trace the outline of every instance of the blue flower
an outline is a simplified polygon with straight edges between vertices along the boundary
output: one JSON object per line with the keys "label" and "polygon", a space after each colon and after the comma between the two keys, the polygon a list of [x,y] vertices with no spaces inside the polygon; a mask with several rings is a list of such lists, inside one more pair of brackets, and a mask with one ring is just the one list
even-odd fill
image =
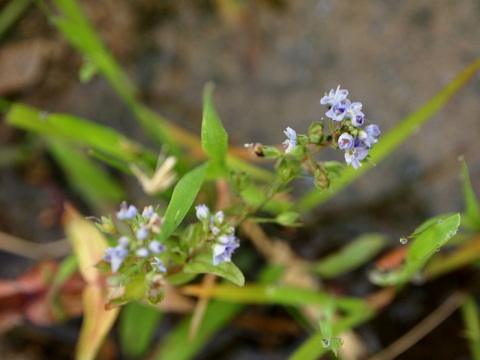
{"label": "blue flower", "polygon": [[151,261],[150,263],[154,269],[155,271],[160,272],[167,272],[167,269],[163,263],[159,258],[155,257],[154,256],[154,261]]}
{"label": "blue flower", "polygon": [[359,169],[357,168],[362,166],[362,165],[360,161],[365,159],[368,155],[369,152],[367,147],[357,138],[355,138],[350,148],[346,150],[345,155],[346,164],[351,165],[355,168],[353,169]]}
{"label": "blue flower", "polygon": [[210,220],[210,216],[211,216],[209,208],[204,204],[200,204],[195,207],[196,211],[196,216],[202,223],[207,221]]}
{"label": "blue flower", "polygon": [[333,106],[326,112],[326,116],[330,118],[335,121],[342,121],[346,118],[348,114],[348,110],[351,104],[350,100],[346,99],[343,99],[333,104]]}
{"label": "blue flower", "polygon": [[139,240],[144,240],[148,237],[149,233],[147,228],[146,226],[142,226],[137,230],[136,234],[136,238]]}
{"label": "blue flower", "polygon": [[289,153],[291,151],[296,147],[297,143],[297,136],[296,131],[289,127],[288,126],[284,132],[288,139],[283,142],[283,146],[285,149],[285,153]]}
{"label": "blue flower", "polygon": [[352,148],[353,146],[354,139],[353,138],[349,133],[345,133],[341,134],[337,142],[340,149],[347,150]]}
{"label": "blue flower", "polygon": [[216,266],[220,263],[226,262],[230,262],[234,250],[240,246],[239,241],[232,233],[228,235],[221,235],[218,239],[219,243],[215,244],[213,247],[213,265]]}
{"label": "blue flower", "polygon": [[152,253],[157,254],[158,254],[165,251],[166,249],[165,245],[161,244],[159,241],[155,240],[153,242],[152,240],[148,246],[148,247]]}
{"label": "blue flower", "polygon": [[103,257],[103,259],[111,264],[112,273],[113,272],[117,272],[121,265],[124,259],[128,254],[129,252],[127,249],[120,245],[119,245],[115,247],[108,247]]}
{"label": "blue flower", "polygon": [[136,252],[136,255],[140,257],[147,257],[149,254],[148,249],[144,247],[139,248]]}
{"label": "blue flower", "polygon": [[138,212],[135,206],[131,205],[129,207],[125,201],[123,202],[122,202],[120,206],[120,210],[116,215],[119,220],[132,219],[136,216],[137,212]]}
{"label": "blue flower", "polygon": [[329,106],[330,107],[334,106],[337,103],[341,101],[346,99],[348,95],[348,90],[342,89],[341,90],[339,85],[336,90],[336,92],[333,88],[329,93],[329,95],[325,95],[320,101],[320,104]]}
{"label": "blue flower", "polygon": [[377,125],[373,124],[369,125],[365,128],[366,129],[360,131],[358,136],[363,143],[369,148],[371,148],[372,147],[374,143],[378,142],[377,138],[381,133]]}
{"label": "blue flower", "polygon": [[150,217],[154,214],[154,210],[152,205],[145,207],[142,213],[142,216],[149,218]]}
{"label": "blue flower", "polygon": [[359,127],[363,125],[364,123],[364,114],[361,110],[363,105],[359,102],[355,102],[351,104],[350,105],[346,111],[347,113],[347,117],[350,118],[351,122],[355,127]]}

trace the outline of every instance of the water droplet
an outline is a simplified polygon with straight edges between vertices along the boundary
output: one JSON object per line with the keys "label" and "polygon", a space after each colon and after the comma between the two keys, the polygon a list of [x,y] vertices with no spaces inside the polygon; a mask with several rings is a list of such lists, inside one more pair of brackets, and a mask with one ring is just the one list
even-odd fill
{"label": "water droplet", "polygon": [[40,113],[39,111],[39,120],[44,121],[46,121],[48,119],[49,115],[49,113],[45,111],[41,111]]}
{"label": "water droplet", "polygon": [[323,338],[322,340],[324,348],[326,348],[330,347],[330,339]]}
{"label": "water droplet", "polygon": [[401,237],[400,239],[400,243],[404,245],[408,243],[408,238],[404,237]]}
{"label": "water droplet", "polygon": [[438,220],[438,224],[440,225],[444,223],[444,221],[442,220]]}
{"label": "water droplet", "polygon": [[441,251],[440,250],[440,247],[438,247],[434,250],[437,252]]}

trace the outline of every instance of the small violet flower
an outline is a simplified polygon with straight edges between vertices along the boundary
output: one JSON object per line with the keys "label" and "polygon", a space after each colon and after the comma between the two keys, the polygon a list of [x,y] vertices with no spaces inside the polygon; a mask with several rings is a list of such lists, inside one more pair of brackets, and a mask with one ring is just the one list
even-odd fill
{"label": "small violet flower", "polygon": [[150,263],[154,269],[155,271],[160,272],[167,272],[167,269],[163,263],[159,258],[155,257],[154,256],[154,261],[151,261]]}
{"label": "small violet flower", "polygon": [[133,219],[136,215],[138,211],[137,211],[136,207],[132,205],[128,206],[126,202],[124,202],[126,201],[122,202],[120,206],[120,210],[116,215],[119,220],[126,220]]}
{"label": "small violet flower", "polygon": [[148,237],[149,233],[147,228],[146,226],[142,226],[137,230],[136,234],[136,238],[139,240],[144,240]]}
{"label": "small violet flower", "polygon": [[149,254],[148,249],[144,247],[139,248],[136,252],[136,255],[140,257],[147,257]]}
{"label": "small violet flower", "polygon": [[154,210],[152,205],[145,207],[142,213],[142,216],[149,218],[150,217],[154,214]]}
{"label": "small violet flower", "polygon": [[112,272],[117,272],[121,265],[124,259],[128,254],[129,252],[127,249],[120,245],[119,245],[115,247],[108,247],[102,259],[110,263],[111,265]]}
{"label": "small violet flower", "polygon": [[365,159],[368,155],[368,148],[357,138],[355,138],[352,145],[345,153],[345,160],[348,165],[352,165],[355,169],[359,169],[357,168],[362,166],[362,165],[360,161]]}
{"label": "small violet flower", "polygon": [[352,148],[354,140],[352,136],[348,133],[345,133],[341,134],[338,140],[338,145],[340,149],[346,150]]}
{"label": "small violet flower", "polygon": [[234,250],[240,246],[239,241],[232,233],[228,235],[221,235],[218,239],[219,243],[215,244],[213,248],[213,265],[216,266],[220,263],[226,262],[230,262]]}
{"label": "small violet flower", "polygon": [[370,148],[372,147],[374,143],[378,142],[378,141],[377,137],[381,134],[379,129],[377,125],[373,124],[366,126],[365,129],[360,131],[358,136],[361,141],[368,147],[366,148]]}
{"label": "small violet flower", "polygon": [[364,123],[364,114],[361,110],[363,105],[359,102],[355,102],[351,104],[347,110],[347,115],[351,120],[352,125],[356,126],[354,127],[359,127],[363,125]]}
{"label": "small violet flower", "polygon": [[297,136],[296,131],[289,127],[288,126],[284,132],[288,139],[283,142],[283,146],[285,150],[285,153],[289,153],[291,151],[296,147],[297,143]]}
{"label": "small violet flower", "polygon": [[208,221],[209,220],[211,215],[210,212],[209,208],[204,204],[200,204],[195,207],[196,211],[196,217],[202,222]]}
{"label": "small violet flower", "polygon": [[330,118],[335,121],[342,121],[347,117],[349,108],[351,104],[349,99],[342,99],[336,103],[326,112],[326,116]]}
{"label": "small violet flower", "polygon": [[161,244],[159,241],[155,240],[154,240],[149,243],[148,247],[151,252],[155,254],[158,254],[165,251],[166,249],[165,245]]}
{"label": "small violet flower", "polygon": [[320,101],[320,104],[325,105],[331,107],[338,102],[339,102],[346,99],[348,95],[348,90],[342,89],[341,90],[339,85],[336,90],[336,91],[332,89],[329,93],[329,94],[324,96]]}

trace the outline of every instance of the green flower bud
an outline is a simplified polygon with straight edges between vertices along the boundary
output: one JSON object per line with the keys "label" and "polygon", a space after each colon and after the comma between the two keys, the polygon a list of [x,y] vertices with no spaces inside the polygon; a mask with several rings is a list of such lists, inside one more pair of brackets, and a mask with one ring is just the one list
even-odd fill
{"label": "green flower bud", "polygon": [[322,142],[323,140],[323,128],[324,126],[322,122],[313,122],[310,126],[308,132],[309,137],[311,142],[314,143],[318,144]]}
{"label": "green flower bud", "polygon": [[281,225],[284,226],[299,226],[300,224],[301,219],[301,215],[295,212],[290,211],[283,213],[279,214],[276,218],[276,222]]}

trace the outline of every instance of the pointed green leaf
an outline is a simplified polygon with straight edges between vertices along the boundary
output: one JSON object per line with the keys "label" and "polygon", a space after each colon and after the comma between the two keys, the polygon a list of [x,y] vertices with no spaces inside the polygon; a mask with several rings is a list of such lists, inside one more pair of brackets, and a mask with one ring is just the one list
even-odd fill
{"label": "pointed green leaf", "polygon": [[202,147],[209,157],[215,160],[215,162],[223,162],[227,153],[228,145],[228,136],[215,109],[212,99],[212,94],[214,86],[212,83],[206,83],[204,90],[204,104],[202,126],[201,131]]}
{"label": "pointed green leaf", "polygon": [[205,174],[207,167],[207,163],[199,166],[185,174],[176,185],[164,217],[164,221],[162,225],[162,230],[160,233],[160,239],[164,241],[173,233],[190,209],[197,195],[204,180]]}

